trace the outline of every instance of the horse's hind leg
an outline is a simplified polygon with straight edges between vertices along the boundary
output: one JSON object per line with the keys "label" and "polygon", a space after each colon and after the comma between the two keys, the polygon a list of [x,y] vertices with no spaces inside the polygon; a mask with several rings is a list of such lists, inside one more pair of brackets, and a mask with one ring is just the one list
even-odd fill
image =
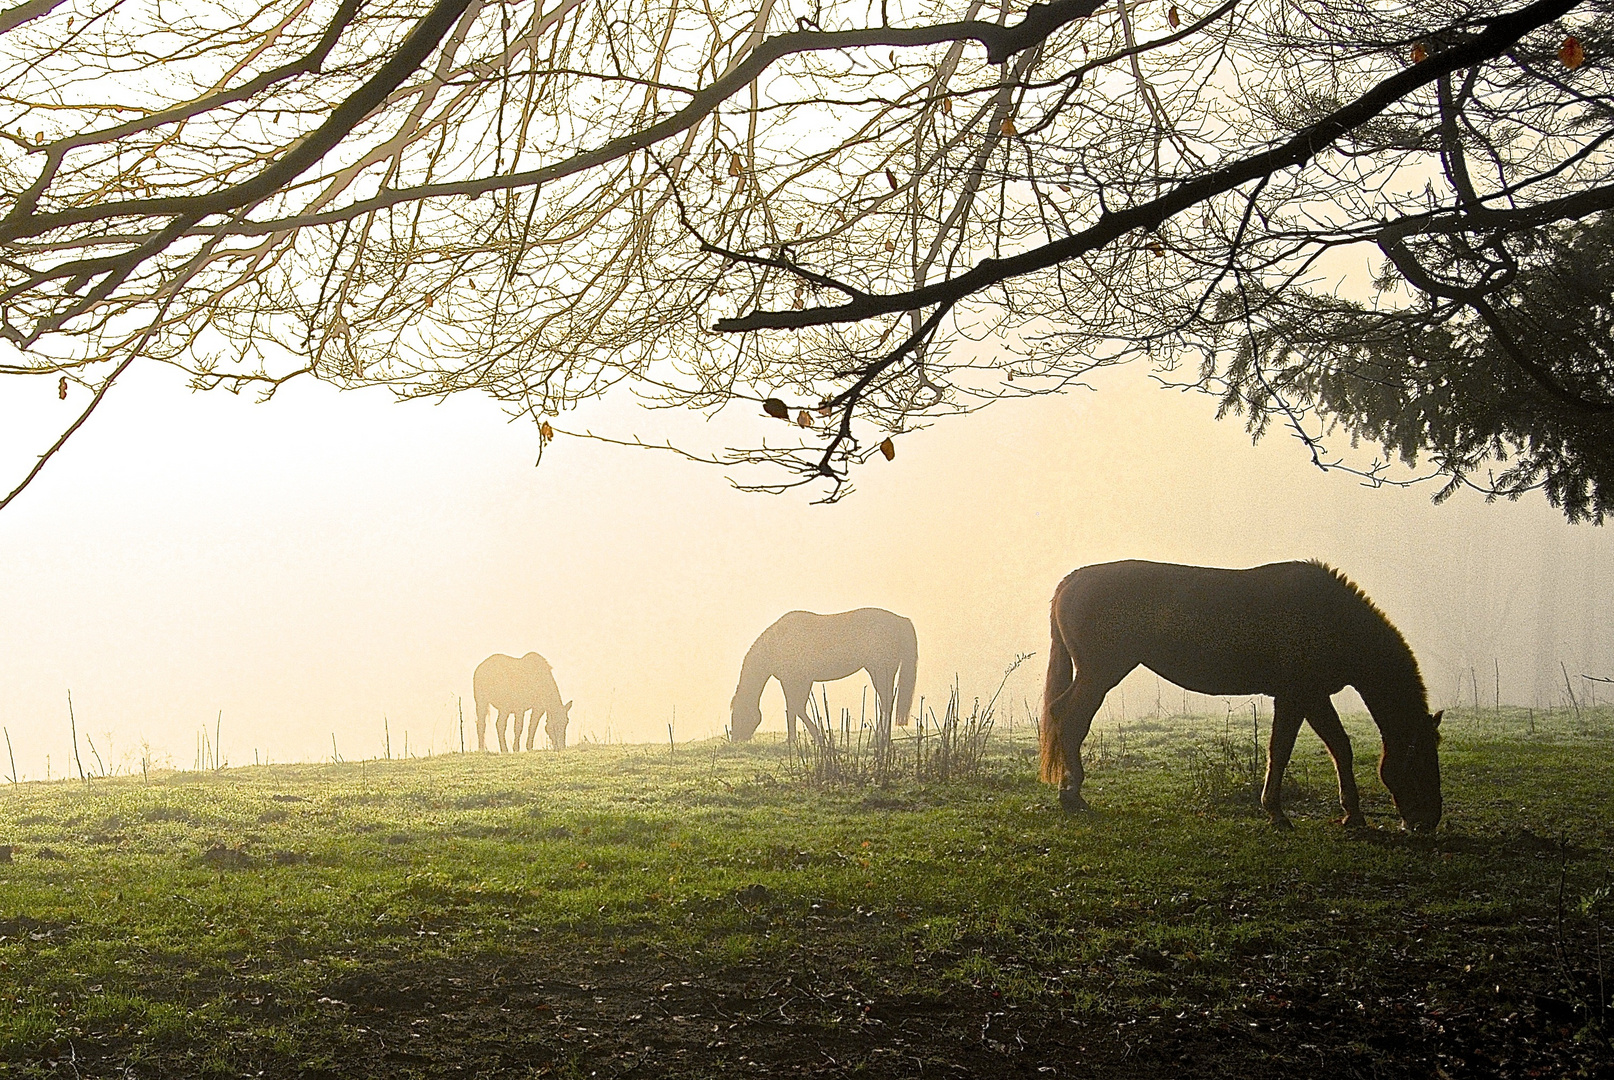
{"label": "horse's hind leg", "polygon": [[1059,723],[1060,743],[1064,756],[1065,774],[1060,784],[1059,795],[1061,807],[1068,812],[1084,811],[1089,808],[1081,793],[1085,775],[1081,759],[1081,749],[1095,715],[1108,689],[1084,680],[1078,675],[1075,681],[1048,706],[1050,721]]}
{"label": "horse's hind leg", "polygon": [[876,744],[882,747],[888,746],[890,742],[896,701],[896,684],[897,674],[895,670],[870,670],[870,677],[877,695],[878,713],[875,736]]}
{"label": "horse's hind leg", "polygon": [[1335,765],[1342,808],[1346,812],[1341,824],[1350,827],[1363,827],[1366,823],[1359,804],[1359,794],[1355,779],[1352,746],[1348,735],[1342,725],[1336,711],[1327,697],[1322,697],[1307,709],[1307,720],[1325,744]]}
{"label": "horse's hind leg", "polygon": [[1282,807],[1281,789],[1284,772],[1292,754],[1294,743],[1305,714],[1296,699],[1284,696],[1274,698],[1274,712],[1270,737],[1267,769],[1260,800],[1262,808],[1268,813],[1273,825],[1281,829],[1292,828],[1292,824],[1284,814]]}
{"label": "horse's hind leg", "polygon": [[500,754],[508,752],[508,746],[506,740],[506,726],[507,720],[513,720],[515,715],[507,713],[501,709],[495,712],[495,722],[499,745]]}
{"label": "horse's hind leg", "polygon": [[522,748],[522,735],[525,725],[526,709],[518,709],[511,714],[513,723],[511,748],[513,752],[519,752]]}

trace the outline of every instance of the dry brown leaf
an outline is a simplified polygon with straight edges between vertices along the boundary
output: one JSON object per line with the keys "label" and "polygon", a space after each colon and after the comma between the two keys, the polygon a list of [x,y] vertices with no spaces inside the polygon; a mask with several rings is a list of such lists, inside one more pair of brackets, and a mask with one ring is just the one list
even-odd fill
{"label": "dry brown leaf", "polygon": [[539,430],[540,440],[542,444],[546,444],[552,440],[554,436],[554,431],[549,422],[546,420],[540,424]]}
{"label": "dry brown leaf", "polygon": [[1411,54],[1412,63],[1417,64],[1421,63],[1427,58],[1428,54],[1423,42],[1419,42],[1414,45]]}
{"label": "dry brown leaf", "polygon": [[895,252],[896,247],[893,241],[887,240],[884,244],[884,250],[888,252]]}
{"label": "dry brown leaf", "polygon": [[1017,129],[1012,118],[1005,118],[1000,125],[1000,133],[1007,136],[1012,136],[1017,134]]}
{"label": "dry brown leaf", "polygon": [[64,375],[59,379],[58,390],[58,396],[61,401],[67,399],[67,387],[68,381]]}
{"label": "dry brown leaf", "polygon": [[763,402],[763,409],[769,416],[779,419],[789,419],[789,408],[779,399],[770,397]]}
{"label": "dry brown leaf", "polygon": [[892,190],[895,191],[899,189],[899,184],[897,179],[892,170],[888,168],[884,170],[885,176]]}
{"label": "dry brown leaf", "polygon": [[728,168],[729,175],[735,177],[741,176],[744,170],[742,157],[737,153],[732,153]]}
{"label": "dry brown leaf", "polygon": [[1557,54],[1560,61],[1565,67],[1571,70],[1579,68],[1585,61],[1586,57],[1584,48],[1575,36],[1568,36],[1564,40]]}
{"label": "dry brown leaf", "polygon": [[951,98],[943,98],[941,102],[940,108],[943,115],[951,115],[952,109],[952,102]]}
{"label": "dry brown leaf", "polygon": [[798,426],[805,428],[812,428],[814,424],[811,414],[807,410],[803,410],[798,414],[797,421]]}
{"label": "dry brown leaf", "polygon": [[883,456],[889,461],[894,459],[895,453],[895,448],[892,440],[888,437],[880,444],[879,449]]}
{"label": "dry brown leaf", "polygon": [[1181,20],[1177,7],[1174,5],[1168,9],[1168,24],[1173,29],[1180,28]]}

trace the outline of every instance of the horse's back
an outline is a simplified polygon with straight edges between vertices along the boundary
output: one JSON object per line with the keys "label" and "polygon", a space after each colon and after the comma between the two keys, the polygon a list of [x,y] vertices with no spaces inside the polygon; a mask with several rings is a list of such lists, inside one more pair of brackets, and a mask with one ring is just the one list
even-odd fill
{"label": "horse's back", "polygon": [[494,654],[479,664],[473,673],[473,694],[478,701],[493,704],[507,710],[512,709],[519,704],[531,706],[538,697],[558,696],[549,662],[535,652],[531,652],[518,659],[504,654]]}
{"label": "horse's back", "polygon": [[1362,611],[1373,611],[1363,597],[1327,567],[1309,562],[1282,562],[1240,570],[1129,560],[1083,567],[1069,575],[1054,593],[1053,620],[1078,669],[1099,678],[1119,677],[1139,663],[1189,689],[1211,694],[1272,693],[1287,687],[1335,691],[1346,682],[1353,637],[1360,635]]}
{"label": "horse's back", "polygon": [[814,682],[845,677],[873,662],[901,663],[915,652],[917,639],[912,621],[882,608],[867,607],[839,613],[823,614],[806,611],[792,611],[781,617],[765,631],[758,644],[766,643],[780,658],[792,657],[802,666],[825,672],[846,670],[840,674],[814,674]]}

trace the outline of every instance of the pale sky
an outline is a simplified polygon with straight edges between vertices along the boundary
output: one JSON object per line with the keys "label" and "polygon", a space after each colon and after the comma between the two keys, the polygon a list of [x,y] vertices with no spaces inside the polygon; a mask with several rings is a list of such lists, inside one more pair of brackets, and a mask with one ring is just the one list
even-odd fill
{"label": "pale sky", "polygon": [[[1490,505],[1469,494],[1433,507],[1433,487],[1369,490],[1347,475],[1319,473],[1281,432],[1253,448],[1237,422],[1214,422],[1212,400],[1156,388],[1139,370],[1104,376],[1098,392],[1006,404],[899,439],[895,462],[874,461],[857,475],[858,493],[838,506],[733,491],[721,470],[658,454],[559,438],[535,470],[536,432],[483,397],[397,404],[383,391],[341,393],[320,384],[292,385],[267,406],[220,393],[191,395],[170,372],[132,372],[32,489],[0,516],[0,714],[25,778],[71,769],[66,694],[104,759],[129,766],[142,739],[182,768],[193,765],[197,732],[222,713],[222,747],[229,764],[329,758],[333,733],[345,758],[380,755],[385,716],[395,753],[458,748],[456,700],[469,697],[472,668],[491,652],[544,654],[573,710],[572,737],[663,741],[675,713],[679,741],[722,733],[741,658],[754,636],[784,611],[883,606],[914,619],[920,639],[919,692],[933,703],[957,674],[965,697],[989,694],[1017,652],[1038,653],[1012,681],[1010,695],[1035,702],[1047,649],[1047,600],[1062,575],[1086,563],[1131,557],[1234,566],[1318,556],[1344,569],[1381,605],[1414,645],[1437,705],[1450,703],[1471,666],[1488,701],[1496,658],[1506,702],[1558,701],[1561,660],[1571,673],[1614,674],[1613,545],[1606,529],[1568,525],[1540,499]],[[53,380],[0,403],[0,458],[9,484],[86,400],[57,401]],[[783,729],[779,691],[768,690],[763,731]],[[860,682],[831,688],[832,707],[858,707]],[[600,414],[624,433],[635,414],[621,402]],[[1154,677],[1142,675],[1130,692],[1153,699]]]}

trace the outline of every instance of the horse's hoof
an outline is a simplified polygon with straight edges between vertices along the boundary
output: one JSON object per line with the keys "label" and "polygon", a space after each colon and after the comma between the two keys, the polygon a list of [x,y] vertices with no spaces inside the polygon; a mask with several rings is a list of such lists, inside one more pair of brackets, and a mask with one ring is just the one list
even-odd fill
{"label": "horse's hoof", "polygon": [[1089,805],[1077,791],[1067,789],[1060,792],[1059,800],[1062,810],[1067,813],[1076,813],[1086,811],[1090,809]]}
{"label": "horse's hoof", "polygon": [[1349,814],[1341,820],[1341,825],[1350,829],[1365,829],[1367,826],[1365,816],[1358,812],[1358,813]]}
{"label": "horse's hoof", "polygon": [[1285,816],[1276,816],[1271,819],[1272,827],[1279,831],[1292,831],[1294,827],[1291,821]]}

